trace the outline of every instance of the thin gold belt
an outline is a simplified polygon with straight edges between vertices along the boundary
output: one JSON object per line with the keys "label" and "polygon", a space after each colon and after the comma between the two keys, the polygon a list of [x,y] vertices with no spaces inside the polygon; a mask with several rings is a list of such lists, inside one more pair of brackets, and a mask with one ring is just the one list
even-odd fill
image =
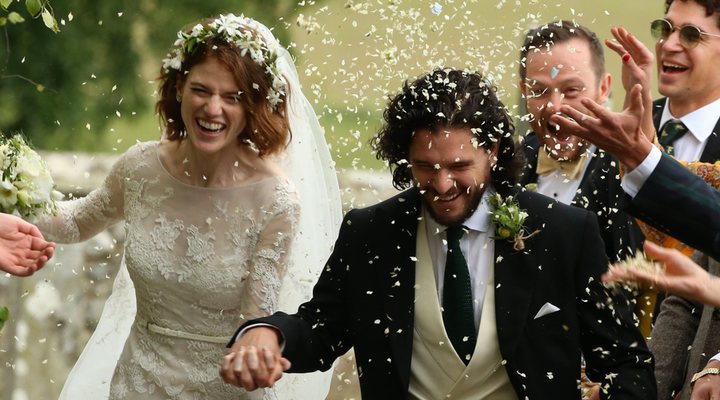
{"label": "thin gold belt", "polygon": [[147,325],[147,329],[152,332],[158,334],[166,336],[212,343],[226,344],[230,341],[231,337],[210,336],[198,334],[191,333],[170,329],[171,328],[162,327],[148,321]]}

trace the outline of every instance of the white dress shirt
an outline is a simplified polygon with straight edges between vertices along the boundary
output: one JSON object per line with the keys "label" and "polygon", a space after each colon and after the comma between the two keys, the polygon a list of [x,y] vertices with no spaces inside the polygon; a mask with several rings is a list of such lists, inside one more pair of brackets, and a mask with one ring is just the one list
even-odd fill
{"label": "white dress shirt", "polygon": [[[485,294],[490,268],[494,267],[494,239],[494,226],[490,219],[489,196],[495,192],[489,187],[482,196],[479,206],[475,211],[463,224],[469,231],[464,234],[460,241],[460,248],[467,262],[471,283],[476,332],[479,328]],[[422,215],[426,222],[425,226],[428,240],[428,244],[436,278],[438,297],[442,305],[445,268],[447,252],[446,226],[440,224],[433,219],[427,209],[423,207]]]}
{"label": "white dress shirt", "polygon": [[714,129],[720,115],[720,99],[717,100],[687,114],[681,118],[677,118],[672,115],[669,109],[669,101],[666,100],[658,129],[661,129],[668,120],[673,119],[679,119],[688,128],[689,132],[674,142],[673,149],[674,157],[679,160],[688,161],[695,161],[699,160],[708,140]]}
{"label": "white dress shirt", "polygon": [[[580,185],[596,149],[595,145],[591,145],[585,151],[585,156],[584,165],[576,178],[571,180],[567,178],[566,173],[560,170],[555,170],[547,174],[537,176],[537,192],[552,198],[564,204],[570,204],[574,198]],[[542,147],[538,151],[545,151]]]}

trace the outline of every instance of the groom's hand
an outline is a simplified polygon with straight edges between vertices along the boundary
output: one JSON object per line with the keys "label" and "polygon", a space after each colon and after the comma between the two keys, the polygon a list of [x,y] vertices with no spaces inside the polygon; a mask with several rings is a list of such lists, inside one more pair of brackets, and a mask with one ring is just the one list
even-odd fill
{"label": "groom's hand", "polygon": [[279,334],[276,329],[266,326],[262,326],[248,329],[236,342],[224,358],[219,374],[226,383],[241,387],[249,391],[265,387],[271,387],[277,380],[281,378],[284,371],[290,368],[290,362],[281,356],[279,341]]}

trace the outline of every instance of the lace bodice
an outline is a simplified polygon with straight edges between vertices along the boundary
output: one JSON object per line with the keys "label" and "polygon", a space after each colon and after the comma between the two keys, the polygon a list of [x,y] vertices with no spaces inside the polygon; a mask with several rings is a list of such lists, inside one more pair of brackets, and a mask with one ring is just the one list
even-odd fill
{"label": "lace bodice", "polygon": [[[218,366],[224,352],[225,342],[243,320],[274,312],[294,230],[299,216],[298,198],[293,185],[283,177],[272,177],[233,188],[203,188],[183,184],[165,171],[157,156],[158,142],[137,144],[120,158],[102,186],[83,198],[61,203],[59,215],[39,222],[41,229],[50,239],[62,242],[83,240],[121,220],[125,220],[125,260],[136,291],[137,315],[114,374],[110,398],[194,399],[198,398],[237,399],[244,391],[222,383],[218,374]],[[244,394],[241,398],[262,398],[262,391]]]}

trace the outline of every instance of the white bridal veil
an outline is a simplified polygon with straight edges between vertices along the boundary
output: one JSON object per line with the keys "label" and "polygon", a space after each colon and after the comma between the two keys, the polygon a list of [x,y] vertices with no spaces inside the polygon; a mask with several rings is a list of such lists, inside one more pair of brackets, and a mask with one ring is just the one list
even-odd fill
{"label": "white bridal veil", "polygon": [[[288,109],[292,140],[285,154],[280,161],[286,173],[294,183],[300,196],[301,214],[296,237],[292,249],[290,264],[280,292],[280,310],[294,313],[300,303],[310,298],[313,285],[330,253],[342,219],[340,195],[333,163],[322,130],[312,106],[302,92],[294,63],[288,51],[278,45],[279,51],[278,67],[290,86],[289,105]],[[107,399],[113,373],[134,319],[136,311],[134,289],[123,259],[113,286],[113,290],[105,305],[98,325],[68,377],[59,398],[65,400],[88,399]],[[331,373],[316,373],[309,374],[287,374],[275,385],[277,397],[281,399],[299,399],[324,398],[332,378]],[[277,42],[268,28],[256,21],[248,21],[250,25],[260,33],[267,43]]]}

